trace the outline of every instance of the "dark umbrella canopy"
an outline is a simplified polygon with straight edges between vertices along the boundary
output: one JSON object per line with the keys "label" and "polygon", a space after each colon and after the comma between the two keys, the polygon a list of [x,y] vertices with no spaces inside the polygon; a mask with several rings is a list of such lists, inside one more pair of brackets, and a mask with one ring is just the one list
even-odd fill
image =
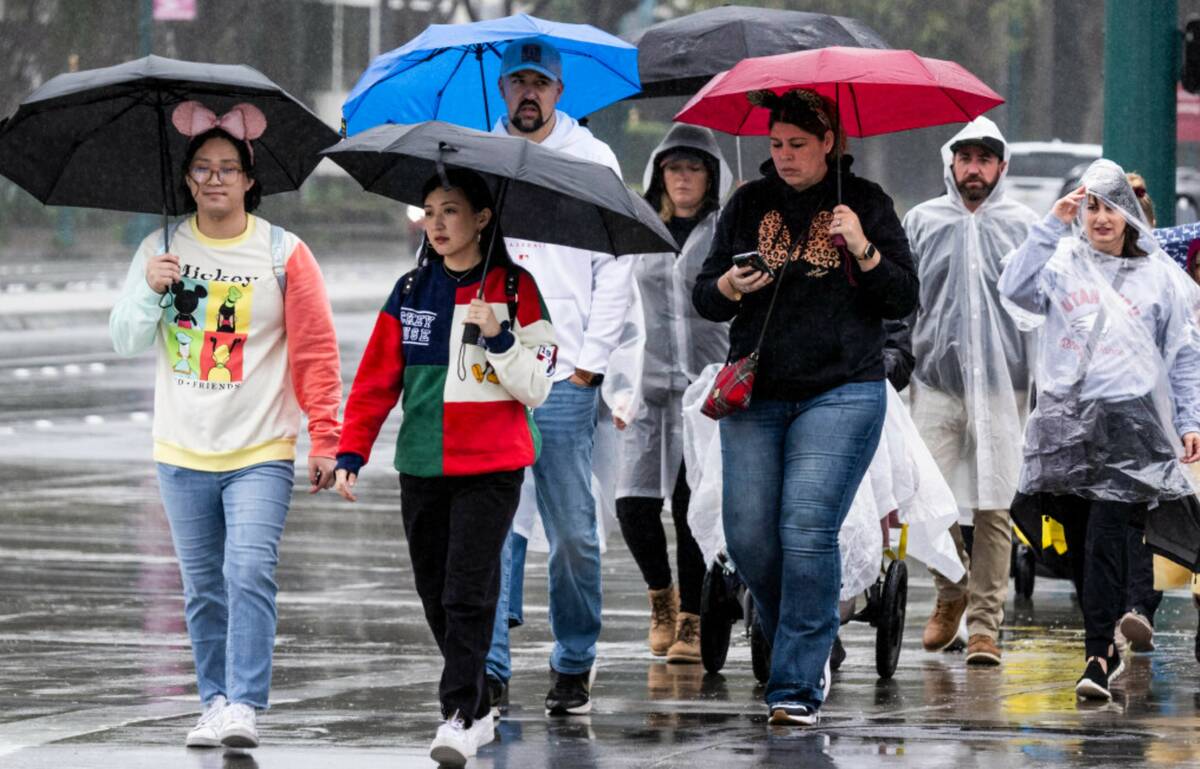
{"label": "dark umbrella canopy", "polygon": [[638,47],[638,64],[642,88],[640,97],[692,95],[716,74],[729,69],[743,59],[834,46],[886,49],[890,47],[878,34],[856,19],[817,13],[738,6],[723,6],[659,23],[630,38]]}
{"label": "dark umbrella canopy", "polygon": [[32,93],[0,128],[0,172],[46,204],[99,208],[131,212],[179,214],[184,211],[181,164],[188,140],[171,125],[171,112],[181,101],[196,100],[220,115],[239,102],[250,102],[263,111],[269,123],[263,136],[253,141],[256,177],[264,195],[297,189],[320,160],[319,151],[336,141],[338,135],[302,104],[252,67],[189,62],[151,56],[111,67],[59,75]]}
{"label": "dark umbrella canopy", "polygon": [[499,215],[501,226],[507,236],[620,255],[677,251],[673,239],[656,212],[643,200],[628,189],[610,168],[542,147],[523,138],[495,135],[437,121],[411,125],[391,125],[372,128],[325,150],[325,154],[342,167],[368,191],[419,207],[423,204],[422,189],[426,181],[438,173],[438,165],[468,169],[484,175],[497,199],[505,186]]}

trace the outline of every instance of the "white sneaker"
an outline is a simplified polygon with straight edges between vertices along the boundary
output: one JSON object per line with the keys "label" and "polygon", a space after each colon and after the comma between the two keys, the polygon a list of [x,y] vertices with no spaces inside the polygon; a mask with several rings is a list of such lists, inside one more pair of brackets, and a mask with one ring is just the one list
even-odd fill
{"label": "white sneaker", "polygon": [[189,731],[185,743],[187,747],[217,747],[221,745],[219,730],[224,711],[228,704],[224,695],[217,695],[210,701],[194,727]]}
{"label": "white sneaker", "polygon": [[468,731],[475,747],[477,749],[490,743],[494,740],[494,720],[490,713],[485,716],[476,720],[472,725]]}
{"label": "white sneaker", "polygon": [[253,707],[242,703],[232,703],[226,708],[219,728],[220,740],[221,744],[227,747],[242,748],[255,748],[260,744],[256,727],[256,713]]}
{"label": "white sneaker", "polygon": [[[430,758],[441,766],[458,767],[465,767],[467,761],[476,754],[476,745],[473,738],[472,729],[467,728],[460,714],[456,711],[453,715],[441,724],[430,747]],[[490,713],[487,720],[490,726]]]}

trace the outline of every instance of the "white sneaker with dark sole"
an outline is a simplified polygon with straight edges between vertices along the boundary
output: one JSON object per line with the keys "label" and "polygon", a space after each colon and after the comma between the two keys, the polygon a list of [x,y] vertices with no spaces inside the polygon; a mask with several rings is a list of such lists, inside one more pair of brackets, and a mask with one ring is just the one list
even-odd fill
{"label": "white sneaker with dark sole", "polygon": [[1152,652],[1155,648],[1153,627],[1145,616],[1135,611],[1131,611],[1124,614],[1118,623],[1117,630],[1123,636],[1129,647],[1133,652],[1144,653]]}
{"label": "white sneaker with dark sole", "polygon": [[461,716],[456,712],[440,725],[430,747],[430,758],[441,766],[456,767],[465,767],[469,759],[475,756],[476,748],[471,731],[465,724]]}
{"label": "white sneaker with dark sole", "polygon": [[221,744],[227,747],[236,748],[254,748],[259,746],[259,740],[256,725],[256,713],[254,707],[241,703],[234,703],[226,706],[221,722],[219,731]]}
{"label": "white sneaker with dark sole", "polygon": [[224,695],[218,695],[211,700],[196,724],[188,733],[185,743],[186,747],[221,747],[221,742],[219,730],[224,711],[228,704]]}
{"label": "white sneaker with dark sole", "polygon": [[819,712],[806,704],[785,702],[768,705],[769,715],[769,721],[770,725],[814,726],[819,723]]}

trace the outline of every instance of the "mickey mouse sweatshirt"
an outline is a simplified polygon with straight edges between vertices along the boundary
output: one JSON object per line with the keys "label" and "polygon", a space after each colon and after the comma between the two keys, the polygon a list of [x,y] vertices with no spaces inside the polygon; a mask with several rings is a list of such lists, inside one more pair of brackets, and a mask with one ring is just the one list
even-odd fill
{"label": "mickey mouse sweatshirt", "polygon": [[289,231],[284,238],[286,292],[273,274],[269,222],[249,215],[246,229],[240,236],[219,240],[203,236],[194,217],[177,228],[169,248],[179,259],[183,278],[164,295],[156,294],[145,279],[146,261],[162,249],[162,231],[148,235],[135,253],[121,294],[110,315],[110,333],[117,353],[131,357],[154,346],[157,356],[154,417],[154,460],[200,471],[228,471],[268,461],[293,460],[301,414],[307,414],[312,455],[334,457],[341,431],[337,415],[342,393],[339,357],[331,310],[320,270],[309,248]]}

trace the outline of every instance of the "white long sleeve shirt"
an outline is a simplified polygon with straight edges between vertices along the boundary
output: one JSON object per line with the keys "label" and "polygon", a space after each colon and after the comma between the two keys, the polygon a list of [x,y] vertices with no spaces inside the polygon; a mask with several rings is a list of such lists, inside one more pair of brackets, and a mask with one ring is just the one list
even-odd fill
{"label": "white long sleeve shirt", "polygon": [[[557,381],[569,378],[576,368],[602,374],[607,371],[610,356],[618,346],[632,294],[635,257],[614,255],[553,244],[506,237],[506,245],[513,260],[532,274],[548,308],[558,341]],[[612,150],[563,111],[555,111],[555,127],[540,145],[577,157],[608,166],[621,178],[620,166]],[[493,128],[493,134],[508,135],[506,120],[502,117]],[[559,226],[570,227],[570,222],[560,222]]]}

